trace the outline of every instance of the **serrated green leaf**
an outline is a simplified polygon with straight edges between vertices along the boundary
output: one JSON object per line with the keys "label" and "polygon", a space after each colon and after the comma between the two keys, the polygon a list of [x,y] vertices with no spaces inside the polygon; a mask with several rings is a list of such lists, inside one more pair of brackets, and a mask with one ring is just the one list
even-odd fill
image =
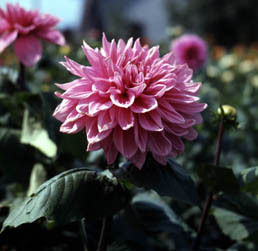
{"label": "serrated green leaf", "polygon": [[21,139],[21,143],[28,144],[36,148],[48,157],[52,158],[56,156],[57,151],[57,147],[55,143],[49,138],[47,130],[42,127],[41,123],[32,118],[29,117],[29,113],[28,110],[25,110],[24,115],[22,128]]}
{"label": "serrated green leaf", "polygon": [[205,165],[197,167],[197,172],[203,183],[210,187],[213,191],[217,192],[224,191],[222,192],[237,193],[239,190],[239,184],[232,170],[232,169],[227,168],[223,167],[216,167],[212,165]]}
{"label": "serrated green leaf", "polygon": [[169,159],[168,164],[164,166],[158,163],[151,158],[148,158],[146,162],[141,170],[140,170],[128,162],[124,167],[114,171],[114,175],[121,179],[131,183],[139,187],[143,187],[154,190],[163,196],[170,196],[178,200],[195,205],[199,205],[200,203],[196,187],[190,175],[186,171],[185,169],[175,162]]}
{"label": "serrated green leaf", "polygon": [[23,204],[17,208],[12,209],[11,213],[3,223],[3,230],[7,227],[17,227],[26,223],[31,223],[41,218],[55,221],[57,225],[62,225],[74,221],[79,220],[84,217],[87,219],[93,219],[100,218],[111,215],[122,208],[125,204],[127,199],[124,189],[116,182],[101,173],[93,171],[89,171],[85,168],[78,168],[67,171],[56,176],[44,183],[37,189],[35,193],[25,200]]}

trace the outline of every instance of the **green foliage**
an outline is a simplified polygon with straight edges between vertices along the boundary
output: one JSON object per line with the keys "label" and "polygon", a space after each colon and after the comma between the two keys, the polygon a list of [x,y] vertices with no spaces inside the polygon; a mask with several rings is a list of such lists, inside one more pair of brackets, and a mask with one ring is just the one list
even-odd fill
{"label": "green foliage", "polygon": [[114,172],[114,175],[121,179],[140,187],[144,187],[148,189],[152,189],[156,191],[161,195],[166,196],[170,196],[178,200],[195,205],[198,205],[200,201],[198,195],[196,188],[193,181],[184,168],[175,162],[170,159],[165,167],[158,163],[152,158],[150,156],[140,171],[139,169],[129,163],[125,165],[123,169],[120,169]]}
{"label": "green foliage", "polygon": [[221,191],[231,193],[238,193],[239,191],[239,185],[238,181],[233,172],[231,169],[223,167],[216,167],[212,165],[204,165],[203,166],[199,166],[196,170],[199,176],[203,181],[205,185],[206,185],[211,189],[216,192],[220,192]]}
{"label": "green foliage", "polygon": [[[45,218],[49,220],[55,221],[56,224],[60,225],[66,224],[72,221],[79,220],[85,217],[87,219],[96,219],[112,215],[126,204],[127,199],[124,191],[115,178],[109,178],[104,174],[91,171],[87,169],[80,168],[78,169],[74,169],[64,172],[44,183],[18,207],[12,209],[11,212],[3,224],[3,230],[7,227],[17,227],[26,223],[31,223],[41,218]],[[83,200],[81,197],[83,194]]]}

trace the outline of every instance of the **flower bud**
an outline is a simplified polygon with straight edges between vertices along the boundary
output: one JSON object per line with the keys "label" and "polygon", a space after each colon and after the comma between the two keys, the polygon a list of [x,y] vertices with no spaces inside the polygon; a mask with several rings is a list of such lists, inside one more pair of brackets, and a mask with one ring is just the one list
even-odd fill
{"label": "flower bud", "polygon": [[236,122],[237,116],[237,110],[233,107],[229,105],[223,105],[218,108],[217,113],[220,119],[221,119],[228,122]]}

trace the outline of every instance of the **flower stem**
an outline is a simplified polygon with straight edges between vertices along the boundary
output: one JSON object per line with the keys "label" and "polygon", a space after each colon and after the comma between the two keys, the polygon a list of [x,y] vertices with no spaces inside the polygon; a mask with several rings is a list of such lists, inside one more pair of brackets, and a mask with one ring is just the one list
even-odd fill
{"label": "flower stem", "polygon": [[105,251],[107,246],[107,236],[111,226],[112,217],[108,217],[104,218],[102,222],[102,226],[99,240],[98,245],[97,251]]}
{"label": "flower stem", "polygon": [[24,64],[20,63],[20,66],[19,73],[17,81],[18,87],[21,91],[27,91],[29,90],[26,84],[25,79],[25,75],[26,69]]}
{"label": "flower stem", "polygon": [[[197,236],[193,244],[192,249],[192,250],[197,251],[199,250],[200,246],[200,244],[204,228],[208,215],[210,208],[212,204],[213,196],[214,192],[211,190],[209,193],[207,198],[205,202],[204,208],[202,212],[200,225],[199,227]],[[224,122],[223,119],[220,123],[218,135],[217,145],[216,148],[215,167],[218,167],[219,165],[221,151],[222,143],[222,139],[224,128]]]}
{"label": "flower stem", "polygon": [[87,246],[87,236],[85,226],[85,218],[81,219],[79,223],[80,224],[79,228],[80,226],[80,231],[82,239],[84,251],[88,251]]}

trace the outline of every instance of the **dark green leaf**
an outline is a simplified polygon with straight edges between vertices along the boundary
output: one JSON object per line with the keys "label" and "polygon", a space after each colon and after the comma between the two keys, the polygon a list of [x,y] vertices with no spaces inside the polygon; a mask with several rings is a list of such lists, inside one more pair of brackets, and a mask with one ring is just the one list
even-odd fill
{"label": "dark green leaf", "polygon": [[186,237],[187,235],[185,231],[190,229],[187,226],[174,212],[153,190],[149,192],[141,193],[136,195],[132,200],[130,208],[131,209],[128,213],[130,218],[130,221],[142,228],[147,232],[156,233],[167,233],[172,235],[176,246],[182,248],[187,248],[187,243],[188,241]]}
{"label": "dark green leaf", "polygon": [[140,187],[144,187],[148,189],[152,189],[159,193],[160,195],[165,196],[170,196],[178,200],[188,203],[196,205],[200,202],[196,188],[194,183],[190,176],[185,169],[175,162],[171,160],[168,161],[168,165],[164,166],[158,163],[151,158],[148,158],[146,162],[141,170],[140,170],[131,164],[127,163],[121,168],[115,171],[114,174],[119,178]]}
{"label": "dark green leaf", "polygon": [[253,237],[258,235],[258,218],[257,214],[258,210],[258,202],[256,198],[247,194],[239,193],[240,194],[221,195],[216,202],[216,205],[222,208],[216,208],[214,211],[214,215],[220,227],[224,234],[228,235],[234,240],[243,240],[249,237]]}
{"label": "dark green leaf", "polygon": [[257,194],[258,192],[258,167],[251,167],[253,168],[249,168],[245,169],[241,172],[239,177],[242,184],[241,189],[242,191],[249,192],[255,194]]}
{"label": "dark green leaf", "polygon": [[251,236],[252,234],[257,233],[258,229],[258,221],[254,221],[250,218],[222,208],[216,208],[213,213],[220,227],[224,234],[228,235],[231,239],[239,241]]}
{"label": "dark green leaf", "polygon": [[232,193],[237,193],[239,190],[239,185],[237,180],[232,170],[232,169],[227,168],[223,167],[216,167],[212,165],[202,165],[204,166],[200,166],[197,168],[197,172],[203,183],[210,187],[212,190],[217,192],[222,191]]}
{"label": "dark green leaf", "polygon": [[104,173],[99,173],[82,168],[76,168],[78,169],[73,169],[56,176],[41,185],[34,194],[27,198],[21,206],[13,209],[8,217],[3,224],[3,230],[7,227],[17,227],[26,223],[31,223],[41,218],[45,218],[48,220],[54,220],[58,224],[65,224],[82,218],[91,219],[99,218],[111,215],[122,208],[125,204],[127,199],[125,192],[114,177],[110,178]]}

